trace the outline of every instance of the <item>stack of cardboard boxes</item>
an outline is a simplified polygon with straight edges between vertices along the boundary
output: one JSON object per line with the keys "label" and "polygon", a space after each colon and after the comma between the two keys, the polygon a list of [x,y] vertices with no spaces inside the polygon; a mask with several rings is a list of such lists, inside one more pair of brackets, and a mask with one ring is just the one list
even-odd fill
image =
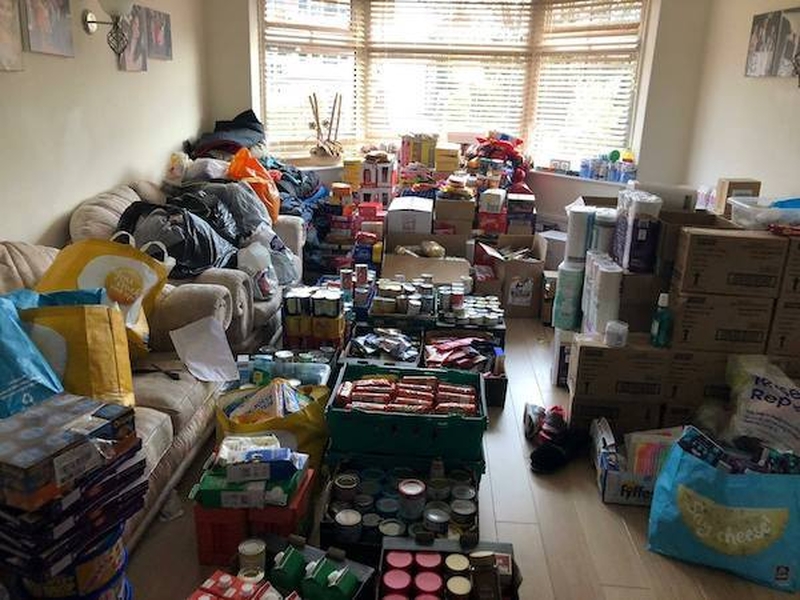
{"label": "stack of cardboard boxes", "polygon": [[571,347],[568,381],[573,424],[586,428],[593,418],[606,417],[622,432],[659,426],[667,427],[686,423],[700,404],[709,399],[727,399],[726,367],[729,354],[767,354],[774,357],[790,377],[800,376],[800,321],[800,240],[778,237],[767,232],[685,227],[681,231],[675,254],[669,301],[675,317],[671,348],[653,348],[645,335],[634,334],[625,348],[610,348],[586,336],[577,336]]}
{"label": "stack of cardboard boxes", "polygon": [[383,206],[387,206],[395,194],[398,178],[397,160],[390,155],[386,160],[381,160],[352,159],[348,158],[343,161],[343,174],[342,181],[349,184],[353,191],[357,193],[360,202],[380,202]]}

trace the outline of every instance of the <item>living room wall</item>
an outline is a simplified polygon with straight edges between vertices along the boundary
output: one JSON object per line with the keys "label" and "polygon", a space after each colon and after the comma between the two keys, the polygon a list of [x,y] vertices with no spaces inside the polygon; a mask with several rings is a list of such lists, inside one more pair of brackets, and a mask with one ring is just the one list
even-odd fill
{"label": "living room wall", "polygon": [[800,190],[797,162],[800,151],[800,93],[797,77],[745,77],[745,67],[753,15],[800,6],[800,0],[714,0],[710,16],[703,70],[698,96],[698,104],[688,165],[688,181],[693,184],[715,184],[719,177],[752,177],[763,181],[762,194],[773,196],[798,194]]}
{"label": "living room wall", "polygon": [[147,73],[120,72],[106,41],[106,25],[91,37],[83,32],[79,18],[85,7],[95,12],[101,21],[107,17],[95,0],[72,0],[71,7],[75,59],[25,52],[23,72],[0,72],[0,182],[0,239],[59,245],[66,241],[69,213],[80,201],[118,184],[141,178],[161,179],[171,152],[180,148],[183,140],[198,134],[206,111],[203,52],[203,9],[197,0],[152,0],[142,4],[171,14],[173,49],[173,61],[149,60]]}

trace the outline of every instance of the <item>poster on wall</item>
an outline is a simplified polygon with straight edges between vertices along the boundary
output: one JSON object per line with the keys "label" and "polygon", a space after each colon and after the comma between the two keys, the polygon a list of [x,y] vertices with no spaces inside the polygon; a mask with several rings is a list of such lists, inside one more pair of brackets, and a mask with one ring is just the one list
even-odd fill
{"label": "poster on wall", "polygon": [[119,67],[121,71],[136,72],[142,72],[147,71],[148,48],[147,43],[147,9],[138,5],[134,5],[130,15],[122,19],[122,28],[128,40],[128,44],[125,50],[119,57]]}
{"label": "poster on wall", "polygon": [[68,57],[74,57],[72,30],[72,20],[69,0],[24,0],[26,48],[32,52],[49,54]]}
{"label": "poster on wall", "polygon": [[170,14],[152,9],[147,9],[148,30],[148,58],[162,60],[172,60],[172,50],[171,21]]}
{"label": "poster on wall", "polygon": [[19,71],[23,70],[22,55],[22,42],[18,0],[0,0],[0,71]]}
{"label": "poster on wall", "polygon": [[769,77],[773,76],[790,77],[794,75],[793,59],[800,50],[800,7],[791,9],[755,15],[753,19],[749,42],[745,75],[749,77]]}

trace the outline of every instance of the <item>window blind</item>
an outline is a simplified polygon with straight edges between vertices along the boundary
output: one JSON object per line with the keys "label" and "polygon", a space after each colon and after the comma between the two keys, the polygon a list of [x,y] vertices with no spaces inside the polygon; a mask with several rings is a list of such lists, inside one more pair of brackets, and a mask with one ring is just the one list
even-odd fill
{"label": "window blind", "polygon": [[263,0],[263,74],[265,122],[272,149],[307,149],[313,139],[307,95],[316,91],[324,112],[337,91],[344,95],[340,141],[382,140],[407,131],[430,132],[503,130],[524,135],[537,162],[544,163],[553,158],[572,160],[576,169],[578,158],[628,146],[636,91],[644,0],[461,0],[455,3],[436,0]]}

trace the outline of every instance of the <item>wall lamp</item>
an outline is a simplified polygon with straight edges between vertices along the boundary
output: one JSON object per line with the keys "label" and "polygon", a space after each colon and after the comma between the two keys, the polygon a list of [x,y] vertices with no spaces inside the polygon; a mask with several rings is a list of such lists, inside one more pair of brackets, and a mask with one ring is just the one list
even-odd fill
{"label": "wall lamp", "polygon": [[95,14],[89,10],[84,10],[82,14],[82,22],[84,31],[90,35],[96,33],[100,25],[109,25],[111,28],[106,38],[109,46],[118,57],[124,52],[128,45],[129,41],[121,25],[122,19],[130,14],[133,6],[133,0],[99,0],[100,7],[111,17],[111,21],[98,21]]}

